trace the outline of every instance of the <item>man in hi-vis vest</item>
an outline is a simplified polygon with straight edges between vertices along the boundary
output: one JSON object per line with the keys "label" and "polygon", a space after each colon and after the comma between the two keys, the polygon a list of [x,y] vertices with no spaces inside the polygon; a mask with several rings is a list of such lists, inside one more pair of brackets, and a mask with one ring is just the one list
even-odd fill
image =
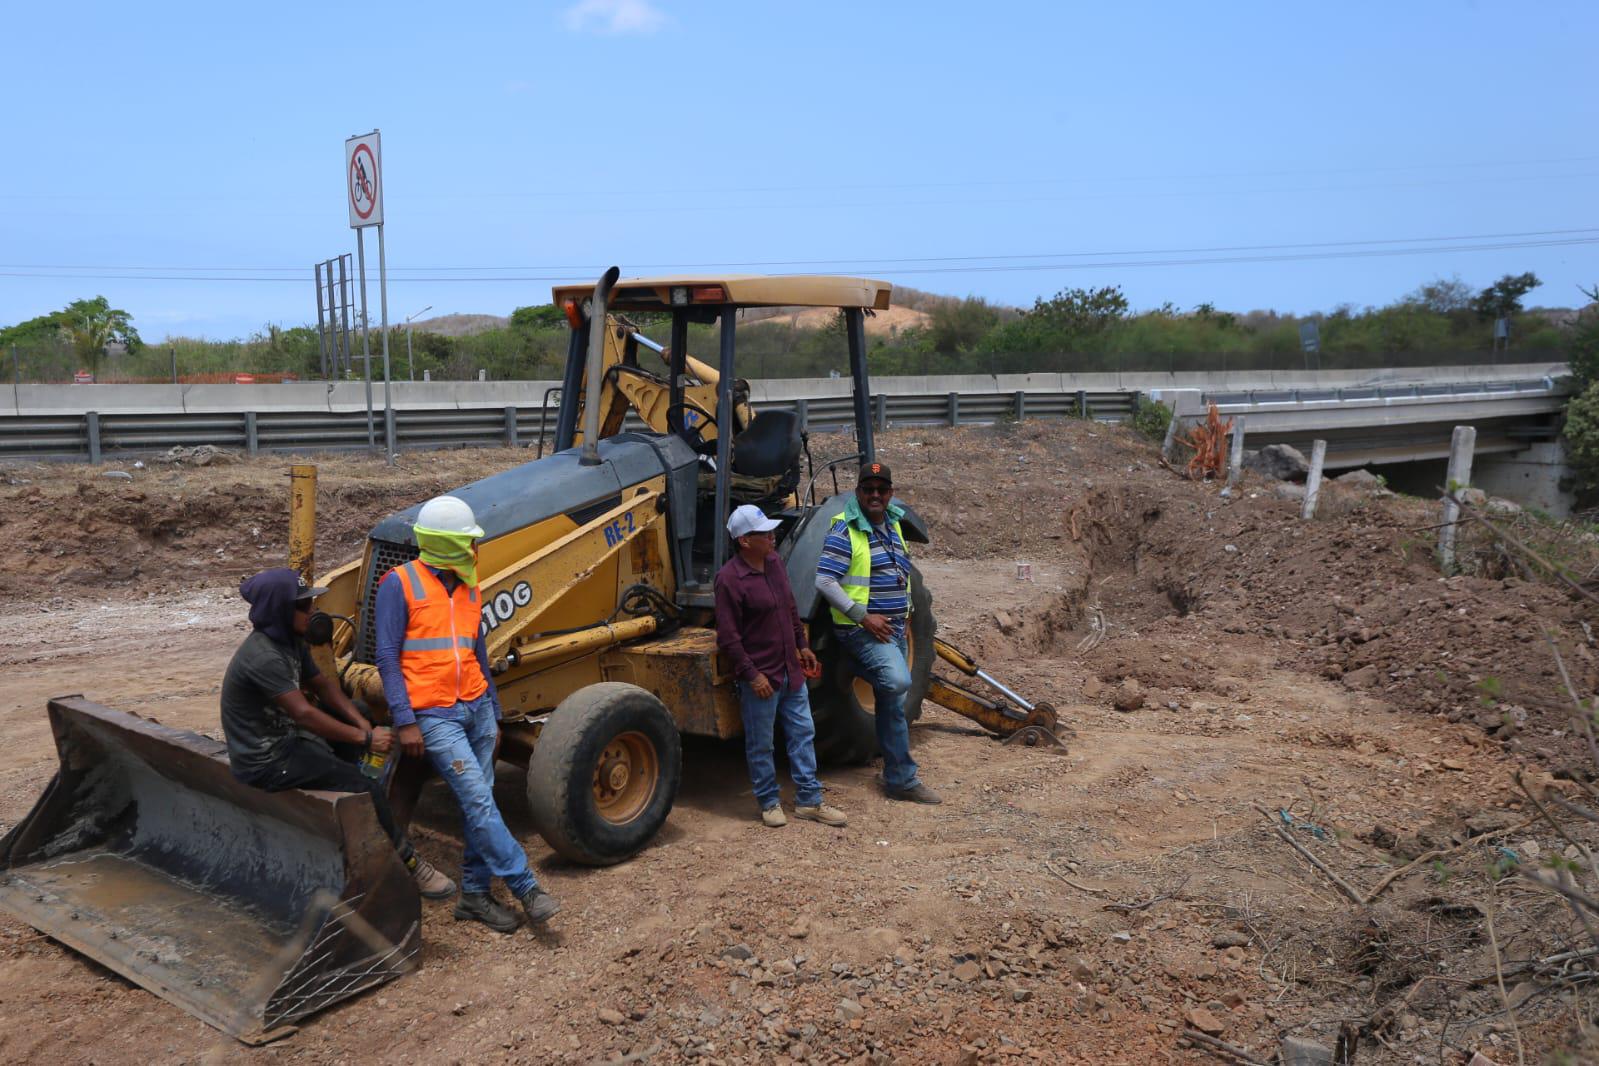
{"label": "man in hi-vis vest", "polygon": [[493,796],[495,752],[501,714],[482,629],[475,543],[484,533],[468,504],[454,496],[439,496],[422,505],[413,530],[420,557],[390,571],[380,582],[376,605],[376,660],[398,740],[408,756],[424,755],[452,790],[462,810],[465,841],[460,896],[453,913],[457,920],[477,920],[500,932],[513,933],[520,923],[515,914],[491,895],[491,879],[499,876],[520,903],[529,922],[544,923],[559,910],[559,903],[539,888],[523,850],[504,823]]}
{"label": "man in hi-vis vest", "polygon": [[906,627],[911,608],[909,559],[899,521],[904,509],[892,503],[893,489],[890,470],[885,464],[873,462],[861,466],[855,496],[836,517],[824,541],[816,578],[816,588],[830,606],[835,632],[842,648],[852,657],[856,674],[870,684],[874,691],[876,734],[884,760],[883,787],[890,798],[926,804],[940,804],[939,794],[919,781],[917,765],[911,756],[904,704],[911,682],[907,653]]}

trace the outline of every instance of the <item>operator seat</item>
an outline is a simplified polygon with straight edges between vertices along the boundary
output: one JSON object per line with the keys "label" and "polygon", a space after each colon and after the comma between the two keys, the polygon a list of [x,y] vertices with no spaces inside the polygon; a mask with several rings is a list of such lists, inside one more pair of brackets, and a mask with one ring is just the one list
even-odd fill
{"label": "operator seat", "polygon": [[766,478],[785,474],[797,469],[803,445],[798,415],[793,411],[767,410],[758,412],[747,428],[733,439],[731,464],[733,473],[749,477]]}

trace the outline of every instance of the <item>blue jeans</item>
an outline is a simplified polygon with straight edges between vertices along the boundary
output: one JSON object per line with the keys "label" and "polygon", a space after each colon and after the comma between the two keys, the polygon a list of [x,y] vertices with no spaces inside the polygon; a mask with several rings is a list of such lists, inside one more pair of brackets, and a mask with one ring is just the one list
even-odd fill
{"label": "blue jeans", "polygon": [[836,629],[839,643],[854,661],[856,674],[871,685],[874,691],[876,736],[884,759],[884,784],[889,790],[902,791],[916,787],[918,768],[910,753],[908,725],[904,713],[905,698],[912,682],[907,658],[908,646],[903,632],[892,642],[880,642],[861,626],[849,626]]}
{"label": "blue jeans", "polygon": [[774,695],[764,699],[756,696],[748,682],[738,682],[746,745],[746,756],[755,796],[762,811],[779,804],[779,792],[774,761],[774,725],[779,715],[782,721],[791,774],[796,788],[796,805],[815,806],[822,802],[822,788],[816,776],[816,759],[814,749],[814,724],[810,713],[807,690],[804,684],[791,691],[785,689],[786,679],[774,680]]}
{"label": "blue jeans", "polygon": [[448,783],[462,811],[464,844],[461,886],[462,894],[487,894],[493,877],[500,877],[518,900],[538,886],[525,853],[506,826],[493,798],[494,750],[499,728],[491,699],[487,694],[477,700],[457,702],[451,710],[461,712],[458,718],[442,718],[424,713],[416,718],[423,735],[428,760],[437,773]]}

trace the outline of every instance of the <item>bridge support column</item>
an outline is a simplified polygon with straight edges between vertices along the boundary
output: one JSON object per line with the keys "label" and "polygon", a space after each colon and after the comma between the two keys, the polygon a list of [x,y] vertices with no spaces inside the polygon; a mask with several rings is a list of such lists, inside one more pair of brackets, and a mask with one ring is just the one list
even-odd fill
{"label": "bridge support column", "polygon": [[1525,507],[1535,508],[1557,518],[1568,517],[1577,503],[1570,486],[1571,478],[1564,442],[1557,440],[1533,443],[1520,452],[1481,456],[1474,462],[1473,483],[1489,495],[1502,497]]}

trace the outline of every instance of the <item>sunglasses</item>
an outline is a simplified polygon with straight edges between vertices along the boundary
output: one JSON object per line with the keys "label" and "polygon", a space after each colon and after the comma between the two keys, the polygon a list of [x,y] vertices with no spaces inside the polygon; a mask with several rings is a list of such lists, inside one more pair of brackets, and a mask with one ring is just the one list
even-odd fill
{"label": "sunglasses", "polygon": [[893,490],[892,485],[885,485],[871,486],[863,485],[858,487],[858,491],[864,495],[869,496],[892,496]]}

